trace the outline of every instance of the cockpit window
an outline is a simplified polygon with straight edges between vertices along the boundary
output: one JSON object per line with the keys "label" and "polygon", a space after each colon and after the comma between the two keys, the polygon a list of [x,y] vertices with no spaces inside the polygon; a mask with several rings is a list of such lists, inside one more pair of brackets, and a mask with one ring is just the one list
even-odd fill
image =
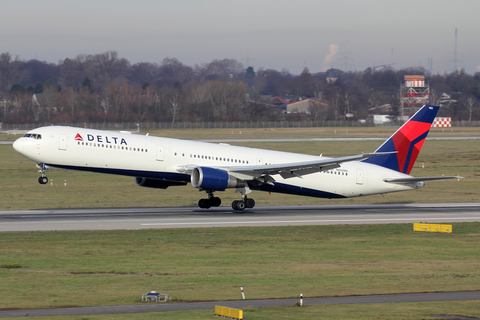
{"label": "cockpit window", "polygon": [[42,139],[41,134],[32,134],[28,133],[23,136],[25,137],[35,139],[41,139],[41,137]]}

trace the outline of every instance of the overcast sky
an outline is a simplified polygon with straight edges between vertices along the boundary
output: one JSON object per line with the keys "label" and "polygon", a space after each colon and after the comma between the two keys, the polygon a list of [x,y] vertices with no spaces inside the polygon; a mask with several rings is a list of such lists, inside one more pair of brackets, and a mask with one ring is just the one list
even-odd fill
{"label": "overcast sky", "polygon": [[25,60],[36,59],[53,63],[82,54],[94,54],[114,50],[132,63],[145,62],[160,63],[166,57],[176,58],[188,66],[210,62],[215,59],[234,58],[247,66],[247,62],[255,68],[286,69],[297,75],[306,67],[312,72],[320,72],[332,67],[344,70],[363,70],[368,67],[390,64],[396,69],[414,66],[422,66],[428,69],[430,57],[434,74],[454,70],[455,28],[458,28],[457,66],[465,68],[469,74],[480,70],[480,0],[406,0],[400,1],[378,0],[244,0],[240,1],[218,0],[0,0],[0,52],[8,52]]}

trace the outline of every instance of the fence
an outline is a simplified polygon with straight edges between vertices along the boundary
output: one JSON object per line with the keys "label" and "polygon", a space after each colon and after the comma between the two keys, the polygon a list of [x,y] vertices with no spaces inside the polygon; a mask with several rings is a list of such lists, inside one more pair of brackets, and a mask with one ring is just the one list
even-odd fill
{"label": "fence", "polygon": [[[363,122],[350,120],[349,121],[339,120],[331,120],[329,121],[244,121],[222,122],[146,122],[88,122],[61,124],[50,123],[24,124],[16,124],[4,123],[0,126],[0,130],[7,131],[15,130],[24,131],[43,126],[56,125],[63,125],[75,127],[82,127],[94,129],[140,131],[160,129],[174,129],[223,128],[231,129],[252,128],[299,128],[322,127],[376,127],[372,120]],[[480,121],[452,121],[452,127],[480,127]],[[404,122],[391,122],[383,126],[399,127]]]}

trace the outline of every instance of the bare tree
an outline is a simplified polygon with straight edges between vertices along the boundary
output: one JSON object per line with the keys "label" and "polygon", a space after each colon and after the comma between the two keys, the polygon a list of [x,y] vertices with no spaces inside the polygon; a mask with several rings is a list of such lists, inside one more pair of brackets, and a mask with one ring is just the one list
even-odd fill
{"label": "bare tree", "polygon": [[432,88],[430,88],[429,97],[429,103],[432,105],[438,106],[440,104],[441,94],[436,90]]}
{"label": "bare tree", "polygon": [[126,75],[129,64],[128,60],[119,57],[117,51],[108,51],[101,54],[97,54],[93,56],[89,56],[88,60],[92,63],[92,67],[90,71],[95,84],[100,91],[105,89],[108,85],[115,81],[119,81]]}
{"label": "bare tree", "polygon": [[163,90],[164,92],[164,98],[166,102],[169,107],[169,111],[171,115],[171,119],[172,125],[176,120],[180,112],[181,104],[181,102],[183,98],[183,94],[181,89],[174,87],[168,87]]}
{"label": "bare tree", "polygon": [[213,60],[212,62],[199,65],[195,65],[195,72],[198,78],[202,81],[214,80],[219,79],[230,78],[238,74],[244,74],[245,70],[241,63],[234,59],[225,59],[221,60]]}
{"label": "bare tree", "polygon": [[469,118],[468,121],[470,122],[472,119],[472,115],[477,109],[476,104],[476,100],[475,98],[470,96],[467,100],[463,103],[469,114]]}
{"label": "bare tree", "polygon": [[350,113],[351,109],[351,97],[348,92],[345,92],[343,98],[344,105],[345,109],[344,108],[345,116]]}
{"label": "bare tree", "polygon": [[8,98],[6,94],[0,92],[0,105],[2,106],[3,110],[3,121],[6,121],[9,114],[9,110],[11,106],[10,100],[9,97]]}
{"label": "bare tree", "polygon": [[18,83],[23,79],[23,74],[21,71],[21,65],[22,63],[17,55],[13,60],[11,54],[7,52],[0,54],[0,90],[5,92],[9,91],[13,84]]}
{"label": "bare tree", "polygon": [[41,102],[44,106],[44,108],[47,112],[47,118],[46,120],[50,121],[55,114],[57,114],[57,112],[61,112],[61,110],[59,110],[59,93],[57,85],[52,81],[50,81],[45,85],[44,90],[42,96],[42,102]]}
{"label": "bare tree", "polygon": [[336,120],[338,119],[338,115],[340,107],[340,103],[341,97],[339,92],[337,91],[336,91],[331,98],[331,102],[333,107],[334,107],[334,120]]}
{"label": "bare tree", "polygon": [[312,117],[312,120],[315,121],[323,120],[325,119],[327,114],[328,114],[328,105],[325,105],[327,104],[320,102],[317,98],[317,100],[312,102],[309,108],[310,113]]}

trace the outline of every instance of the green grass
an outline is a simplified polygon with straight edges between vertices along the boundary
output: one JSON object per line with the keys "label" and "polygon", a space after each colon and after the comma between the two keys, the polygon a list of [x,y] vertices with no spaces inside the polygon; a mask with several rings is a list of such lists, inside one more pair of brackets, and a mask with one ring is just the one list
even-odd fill
{"label": "green grass", "polygon": [[444,291],[478,290],[480,283],[480,271],[478,267],[478,249],[480,241],[480,223],[454,223],[452,234],[414,233],[411,224],[274,227],[141,230],[67,232],[25,232],[0,234],[0,264],[18,264],[22,268],[0,268],[0,299],[3,308],[46,308],[68,306],[121,305],[140,303],[141,294],[154,290],[171,294],[174,301],[217,300],[233,300],[241,298],[239,286],[243,286],[248,299],[297,297],[301,292],[306,297]]}
{"label": "green grass", "polygon": [[[334,305],[295,307],[244,308],[244,318],[251,320],[266,320],[277,319],[281,320],[294,319],[314,319],[341,320],[348,319],[352,320],[363,319],[402,320],[408,319],[412,320],[439,319],[443,318],[431,317],[430,314],[436,314],[459,315],[473,317],[480,317],[480,309],[478,301],[454,301],[452,302],[431,302],[413,303],[379,304]],[[48,317],[48,319],[59,320],[109,320],[113,319],[140,320],[160,319],[165,320],[177,320],[192,319],[203,320],[220,319],[213,316],[213,310],[200,310],[196,311],[184,311],[153,313],[100,315]],[[30,319],[36,319],[40,320],[47,319],[47,317],[33,317]],[[19,318],[4,318],[13,320]]]}
{"label": "green grass", "polygon": [[[109,175],[61,170],[53,168],[47,174],[50,179],[49,185],[41,185],[36,181],[39,176],[35,164],[15,152],[11,145],[0,145],[0,210],[59,208],[114,207],[154,207],[177,206],[196,206],[199,199],[205,195],[189,185],[182,187],[173,187],[163,190],[144,188],[136,186],[133,178]],[[357,198],[334,200],[256,192],[251,195],[256,201],[258,206],[269,205],[355,204],[376,203],[419,203],[442,202],[477,202],[480,197],[480,144],[475,140],[461,140],[455,141],[440,140],[426,142],[412,172],[416,176],[460,175],[466,178],[459,181],[454,180],[430,182],[422,189],[413,191],[388,194],[384,197],[380,195]],[[373,141],[347,142],[254,142],[240,144],[252,147],[303,153],[330,156],[341,156],[373,151],[378,147],[379,142]],[[229,206],[231,202],[239,197],[233,190],[228,189],[224,192],[216,192],[222,199],[224,206]],[[422,170],[422,162],[426,168]],[[67,186],[63,186],[66,180]]]}

